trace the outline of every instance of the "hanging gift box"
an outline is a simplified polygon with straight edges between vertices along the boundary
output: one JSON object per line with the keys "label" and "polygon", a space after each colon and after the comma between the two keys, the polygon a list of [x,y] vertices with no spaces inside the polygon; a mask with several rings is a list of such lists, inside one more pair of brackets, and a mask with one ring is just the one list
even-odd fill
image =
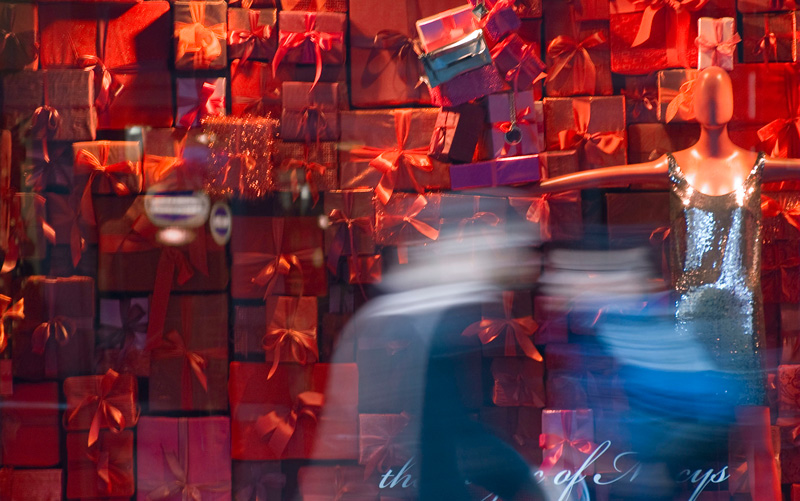
{"label": "hanging gift box", "polygon": [[323,141],[335,141],[339,139],[339,86],[335,83],[319,83],[315,85],[302,82],[284,82],[282,86],[282,100],[283,104],[280,125],[280,136],[283,141],[303,141],[307,143]]}
{"label": "hanging gift box", "polygon": [[344,41],[344,36],[346,21],[346,15],[341,13],[325,12],[308,12],[280,11],[279,16],[279,35],[278,46],[273,61],[273,71],[276,75],[282,61],[301,64],[315,65],[315,75],[313,85],[320,81],[323,65],[343,65],[345,60]]}
{"label": "hanging gift box", "polygon": [[437,115],[434,131],[428,152],[428,156],[444,162],[468,163],[472,162],[482,129],[474,125],[484,123],[486,114],[484,107],[478,104],[470,103],[465,103],[453,108],[442,108]]}
{"label": "hanging gift box", "polygon": [[742,59],[744,63],[793,62],[797,60],[798,38],[798,26],[797,11],[756,14],[742,14],[742,27],[743,49]]}
{"label": "hanging gift box", "polygon": [[274,55],[277,47],[277,9],[257,9],[229,8],[227,12],[227,55],[230,60],[239,59],[239,65],[250,59],[270,61]]}
{"label": "hanging gift box", "polygon": [[227,65],[226,48],[226,13],[227,5],[223,0],[185,1],[177,0],[174,5],[175,68],[183,70],[204,69],[218,69],[223,68]]}
{"label": "hanging gift box", "polygon": [[133,449],[134,439],[132,431],[126,430],[117,434],[107,431],[101,431],[98,439],[91,447],[87,446],[87,433],[67,433],[66,445],[67,449],[67,486],[66,490],[68,498],[128,498],[134,495],[135,487],[133,464]]}
{"label": "hanging gift box", "polygon": [[252,61],[233,60],[231,64],[231,116],[245,116],[249,115],[264,117],[271,116],[277,118],[280,114],[282,105],[280,80],[274,77],[269,64]]}
{"label": "hanging gift box", "polygon": [[9,3],[0,5],[0,28],[6,33],[5,43],[0,51],[0,70],[16,70],[27,69],[34,70],[38,68],[39,44],[37,10],[37,4]]}
{"label": "hanging gift box", "polygon": [[27,501],[31,500],[44,501],[58,501],[62,499],[62,481],[63,473],[61,469],[47,469],[25,470],[5,468],[0,470],[0,498],[12,501]]}
{"label": "hanging gift box", "polygon": [[733,70],[736,51],[736,44],[742,40],[735,31],[735,20],[731,17],[718,18],[702,17],[698,19],[698,35],[695,42],[698,48],[698,62],[697,69],[701,70],[711,66],[717,66],[729,71]]}
{"label": "hanging gift box", "polygon": [[495,158],[512,157],[535,154],[543,151],[545,145],[543,108],[542,101],[534,102],[532,91],[512,93],[494,94],[487,96],[485,103],[487,110],[487,120],[491,128],[484,132],[484,137],[478,148],[478,158],[483,160]]}
{"label": "hanging gift box", "polygon": [[19,467],[51,467],[60,464],[60,456],[58,387],[56,383],[25,384],[25,383],[14,384],[14,394],[4,397],[0,403],[0,464]]}
{"label": "hanging gift box", "polygon": [[225,116],[225,93],[226,81],[224,77],[211,79],[193,78],[176,78],[176,95],[177,103],[175,121],[177,125],[186,128],[200,125],[202,119],[206,117]]}
{"label": "hanging gift box", "polygon": [[272,378],[267,379],[269,366],[265,364],[232,362],[230,367],[231,375],[230,391],[232,424],[232,454],[235,459],[252,460],[297,459],[356,459],[358,455],[358,395],[357,386],[358,378],[355,364],[316,364],[312,366],[295,366],[280,364]]}
{"label": "hanging gift box", "polygon": [[231,470],[230,419],[226,417],[171,418],[147,416],[140,420],[137,433],[137,479],[136,488],[140,500],[194,496],[210,501],[223,501],[231,499]]}

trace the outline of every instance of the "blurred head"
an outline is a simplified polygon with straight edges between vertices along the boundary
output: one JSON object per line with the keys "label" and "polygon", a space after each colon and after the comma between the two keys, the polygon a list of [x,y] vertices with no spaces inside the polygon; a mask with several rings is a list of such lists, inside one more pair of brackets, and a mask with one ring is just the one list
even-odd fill
{"label": "blurred head", "polygon": [[694,109],[698,123],[705,127],[717,127],[725,125],[731,120],[733,111],[733,91],[730,77],[725,69],[711,66],[699,72],[694,90]]}

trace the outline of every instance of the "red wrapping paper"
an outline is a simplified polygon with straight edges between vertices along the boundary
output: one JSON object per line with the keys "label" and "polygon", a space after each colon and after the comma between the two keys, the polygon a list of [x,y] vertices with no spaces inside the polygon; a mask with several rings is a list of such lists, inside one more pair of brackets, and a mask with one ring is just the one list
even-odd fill
{"label": "red wrapping paper", "polygon": [[382,256],[380,254],[371,256],[348,256],[348,267],[349,273],[348,282],[351,284],[376,284],[382,282]]}
{"label": "red wrapping paper", "polygon": [[0,400],[0,464],[27,467],[50,467],[60,464],[58,387],[56,383],[31,384],[19,383],[14,386],[14,394]]}
{"label": "red wrapping paper", "polygon": [[770,188],[762,193],[761,201],[762,211],[762,240],[764,244],[770,244],[774,242],[778,245],[786,245],[782,241],[797,241],[800,237],[800,193],[788,188],[780,191],[774,191]]}
{"label": "red wrapping paper", "polygon": [[339,180],[337,142],[323,142],[315,144],[285,142],[279,139],[276,149],[274,162],[276,166],[272,172],[274,179],[273,183],[277,191],[290,192],[295,200],[306,188],[315,203],[320,199],[320,192],[326,192],[337,189]]}
{"label": "red wrapping paper", "polygon": [[231,115],[236,116],[245,116],[250,115],[279,117],[282,105],[280,80],[272,75],[272,70],[269,64],[252,61],[233,60],[231,64]]}
{"label": "red wrapping paper", "polygon": [[36,4],[12,3],[0,5],[0,28],[7,34],[5,43],[0,52],[0,70],[15,70],[26,69],[35,70],[38,65],[38,52],[39,44],[37,8]]}
{"label": "red wrapping paper", "polygon": [[766,266],[762,268],[762,272],[776,271],[780,278],[780,289],[778,298],[779,302],[795,304],[800,300],[800,251],[794,246],[790,244],[776,247],[776,252],[777,262],[771,262]]}
{"label": "red wrapping paper", "polygon": [[401,414],[359,414],[359,464],[365,466],[365,477],[370,476],[373,472],[384,473],[389,469],[393,469],[401,467],[414,456],[418,449],[419,433],[419,419],[402,412]]}
{"label": "red wrapping paper", "polygon": [[227,362],[228,358],[227,339],[227,299],[224,294],[192,295],[176,296],[169,301],[163,330],[164,334],[152,352],[149,385],[150,411],[187,411],[192,410],[219,411],[227,409]]}
{"label": "red wrapping paper", "polygon": [[71,143],[55,142],[48,142],[48,159],[44,160],[41,146],[32,148],[27,154],[22,169],[24,186],[37,193],[41,193],[45,191],[57,191],[71,189],[73,185],[73,168],[72,164],[73,158]]}
{"label": "red wrapping paper", "polygon": [[406,246],[412,244],[421,244],[438,239],[440,222],[439,215],[440,196],[436,194],[431,194],[427,197],[414,194],[397,193],[393,195],[387,205],[376,205],[376,243],[383,245]]}
{"label": "red wrapping paper", "polygon": [[298,490],[303,501],[321,501],[325,499],[343,499],[350,498],[362,501],[376,501],[387,498],[380,496],[380,489],[373,479],[365,479],[364,468],[353,466],[303,466],[298,471]]}
{"label": "red wrapping paper", "polygon": [[437,112],[432,109],[399,109],[395,110],[346,111],[341,113],[340,176],[341,189],[360,188],[376,188],[376,195],[384,205],[394,191],[414,191],[421,192],[431,189],[447,189],[450,185],[449,172],[445,165],[427,157],[428,145],[434,129]]}
{"label": "red wrapping paper", "polygon": [[450,80],[430,89],[431,103],[436,106],[449,107],[456,106],[482,97],[490,94],[502,91],[505,87],[505,82],[495,66],[491,64],[461,74]]}
{"label": "red wrapping paper", "polygon": [[479,414],[479,421],[484,424],[496,435],[516,450],[528,464],[537,468],[542,462],[542,451],[539,447],[539,436],[542,430],[541,425],[542,410],[531,407],[481,407]]}
{"label": "red wrapping paper", "polygon": [[0,497],[13,501],[60,501],[62,497],[62,478],[63,474],[61,469],[16,470],[9,468],[0,469]]}
{"label": "red wrapping paper", "polygon": [[641,74],[672,67],[692,67],[697,60],[697,47],[694,43],[697,34],[697,18],[702,17],[730,17],[735,15],[734,1],[728,0],[683,0],[670,5],[651,1],[641,2],[634,2],[630,0],[619,0],[611,8],[611,70],[617,73],[630,74]]}
{"label": "red wrapping paper", "polygon": [[532,341],[532,337],[538,326],[532,316],[532,301],[529,293],[507,291],[503,293],[502,300],[495,303],[490,303],[482,306],[481,320],[470,325],[462,332],[462,336],[477,336],[482,343],[484,356],[495,357],[510,357],[525,356],[533,360],[541,362],[542,358]]}
{"label": "red wrapping paper", "polygon": [[607,215],[607,220],[609,228],[609,236],[612,240],[619,241],[639,237],[643,240],[649,239],[654,246],[659,256],[662,252],[662,242],[666,236],[662,234],[669,226],[669,195],[665,192],[641,192],[639,193],[610,193],[606,195]]}
{"label": "red wrapping paper", "polygon": [[0,249],[5,253],[3,267],[3,272],[11,271],[19,258],[35,260],[45,259],[47,252],[47,242],[55,243],[56,237],[53,227],[46,222],[45,218],[46,200],[41,196],[34,193],[15,193],[11,190],[5,189],[0,217],[2,218],[0,225]]}
{"label": "red wrapping paper", "polygon": [[335,141],[339,139],[339,123],[338,108],[339,85],[335,83],[321,83],[313,84],[302,82],[284,82],[282,86],[282,94],[283,106],[281,114],[281,126],[280,133],[282,141],[302,141],[309,143],[316,141]]}
{"label": "red wrapping paper", "polygon": [[251,58],[258,60],[271,60],[274,55],[277,45],[277,9],[259,9],[229,8],[227,12],[227,57],[232,60],[241,59],[240,63]]}
{"label": "red wrapping paper", "polygon": [[322,254],[323,236],[316,217],[272,218],[238,216],[234,218],[231,244],[232,262],[231,296],[237,299],[261,299],[270,295],[321,296],[327,295],[327,282]]}
{"label": "red wrapping paper", "polygon": [[657,75],[658,95],[657,111],[659,120],[665,122],[686,122],[695,120],[693,108],[693,81],[696,76],[696,70],[691,69],[660,70]]}
{"label": "red wrapping paper", "polygon": [[245,306],[236,306],[234,324],[234,347],[236,355],[251,358],[258,357],[270,366],[270,377],[277,368],[279,363],[298,363],[302,365],[313,364],[319,360],[319,352],[317,344],[318,318],[317,298],[310,297],[269,296],[265,307]]}
{"label": "red wrapping paper", "polygon": [[139,141],[94,141],[73,143],[74,161],[74,180],[76,190],[83,190],[81,204],[81,209],[93,219],[92,195],[125,195],[138,194],[142,191],[143,181],[141,147]]}
{"label": "red wrapping paper", "polygon": [[762,247],[761,287],[763,300],[770,303],[777,303],[780,299],[780,290],[781,282],[780,278],[779,253],[775,245],[765,244]]}
{"label": "red wrapping paper", "polygon": [[604,166],[620,165],[626,163],[625,99],[620,96],[606,97],[549,98],[544,99],[545,134],[547,149],[579,149],[581,170],[586,170]]}
{"label": "red wrapping paper", "polygon": [[482,106],[472,103],[466,103],[454,108],[443,108],[438,113],[433,134],[428,152],[428,156],[444,162],[468,163],[473,159],[480,136],[481,129],[475,125],[484,122],[486,113]]}
{"label": "red wrapping paper", "polygon": [[234,461],[232,467],[232,477],[233,499],[247,501],[254,500],[283,499],[283,489],[286,482],[286,475],[281,472],[281,462],[270,462]]}
{"label": "red wrapping paper", "polygon": [[[201,120],[206,117],[225,116],[225,108],[226,78],[176,78],[176,109],[175,124],[187,128],[200,125]],[[191,0],[199,2],[199,0]]]}
{"label": "red wrapping paper", "polygon": [[782,484],[791,483],[800,483],[800,446],[798,440],[798,422],[794,420],[779,421],[778,424],[780,428],[780,478]]}
{"label": "red wrapping paper", "polygon": [[172,124],[172,104],[171,81],[167,66],[171,30],[168,1],[152,1],[133,5],[68,4],[50,5],[42,13],[40,23],[42,43],[41,63],[44,68],[70,66],[91,68],[94,81],[95,99],[99,117],[99,129],[122,129],[132,125],[168,126]]}
{"label": "red wrapping paper", "polygon": [[72,265],[77,267],[82,258],[83,251],[87,250],[88,246],[96,244],[98,240],[94,215],[88,210],[94,207],[94,200],[91,206],[85,208],[82,202],[83,194],[78,190],[69,195],[65,195],[48,192],[45,206],[47,210],[47,222],[52,230],[52,240],[55,245],[68,247]]}
{"label": "red wrapping paper", "polygon": [[133,461],[133,432],[128,429],[117,434],[107,431],[102,431],[97,442],[91,447],[87,447],[87,433],[68,433],[66,442],[67,448],[67,498],[108,498],[119,497],[128,498],[134,495],[135,487]]}
{"label": "red wrapping paper", "polygon": [[341,13],[325,12],[310,12],[280,11],[279,16],[279,32],[278,47],[273,60],[273,71],[277,74],[277,69],[283,60],[290,63],[311,64],[315,65],[315,85],[320,78],[324,65],[343,65],[345,60],[344,37],[346,21],[346,15]]}
{"label": "red wrapping paper", "polygon": [[794,305],[788,304],[780,304],[780,335],[782,342],[781,364],[800,364],[800,308]]}
{"label": "red wrapping paper", "polygon": [[323,210],[330,224],[324,229],[324,246],[328,268],[332,271],[336,270],[340,256],[347,256],[355,254],[374,254],[375,248],[374,228],[375,222],[375,211],[373,203],[373,191],[368,189],[338,190],[326,193]]}
{"label": "red wrapping paper", "polygon": [[48,278],[41,276],[30,276],[22,284],[21,295],[25,302],[25,319],[19,323],[19,328],[15,332],[13,347],[14,376],[31,380],[52,379],[87,374],[92,370],[95,339],[93,324],[94,310],[94,281],[88,277]]}
{"label": "red wrapping paper", "polygon": [[111,369],[124,374],[133,374],[137,376],[146,377],[150,375],[150,352],[145,350],[148,320],[149,304],[147,298],[127,298],[123,299],[99,299],[99,320],[97,336],[97,348],[102,351],[97,356],[101,361],[96,369],[98,373]]}
{"label": "red wrapping paper", "polygon": [[226,417],[181,418],[146,417],[139,422],[137,440],[137,501],[161,499],[166,500],[187,498],[194,495],[209,501],[231,500],[231,470],[230,419]]}
{"label": "red wrapping paper", "polygon": [[235,459],[252,460],[297,459],[356,459],[358,455],[357,405],[359,396],[357,390],[357,370],[355,364],[317,364],[310,366],[279,365],[272,378],[267,379],[269,366],[262,364],[232,362],[230,390],[232,423],[232,455]]}
{"label": "red wrapping paper", "polygon": [[[541,101],[534,102],[533,92],[519,92],[513,94],[509,93],[493,94],[486,97],[487,117],[488,127],[484,134],[477,153],[479,159],[483,160],[498,158],[536,154],[543,150],[545,145],[544,134],[543,106]],[[512,121],[511,113],[512,105],[515,114],[514,118],[517,126],[521,133],[521,140],[516,144],[511,144],[506,141],[506,133],[511,129]],[[514,98],[514,103],[509,101]]]}
{"label": "red wrapping paper", "polygon": [[545,390],[543,377],[544,367],[543,362],[519,357],[515,358],[501,357],[492,359],[491,370],[494,383],[492,395],[492,402],[496,405],[502,407],[515,407],[522,406],[542,408],[546,406]]}
{"label": "red wrapping paper", "polygon": [[[593,414],[591,409],[566,410],[544,409],[542,413],[542,434],[540,438],[540,445],[543,450],[543,458],[542,469],[546,472],[550,471],[555,473],[564,470],[575,471],[581,467],[585,459],[594,448],[594,437]],[[582,473],[591,475],[594,471],[594,465],[589,465]]]}
{"label": "red wrapping paper", "polygon": [[627,129],[628,137],[628,160],[632,163],[640,163],[654,160],[668,153],[685,149],[695,144],[700,136],[700,128],[695,124],[654,124],[630,124]]}
{"label": "red wrapping paper", "polygon": [[226,17],[227,4],[223,0],[187,1],[178,0],[174,4],[174,16],[175,68],[182,70],[205,69],[217,69],[224,68],[227,62],[226,51],[226,36],[227,32]]}
{"label": "red wrapping paper", "polygon": [[798,38],[797,15],[795,11],[758,14],[743,14],[742,19],[742,38],[743,44],[742,60],[746,63],[771,62],[792,62],[797,60],[797,54]]}
{"label": "red wrapping paper", "polygon": [[142,191],[165,191],[198,190],[202,185],[203,172],[210,160],[210,151],[200,130],[190,129],[159,128],[146,130],[143,135],[144,159],[142,168],[144,177]]}
{"label": "red wrapping paper", "polygon": [[68,378],[64,381],[64,393],[66,397],[66,408],[63,421],[66,429],[71,431],[89,430],[87,446],[91,446],[97,442],[102,429],[109,429],[113,432],[119,433],[126,428],[135,426],[139,416],[137,384],[136,379],[131,375],[121,374],[110,369],[105,375]]}

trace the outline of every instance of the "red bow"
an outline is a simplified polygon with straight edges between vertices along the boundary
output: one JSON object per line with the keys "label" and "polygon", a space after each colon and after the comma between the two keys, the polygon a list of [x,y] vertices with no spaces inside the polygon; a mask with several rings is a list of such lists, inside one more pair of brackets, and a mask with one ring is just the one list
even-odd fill
{"label": "red bow", "polygon": [[196,105],[192,107],[180,118],[179,123],[182,127],[189,128],[198,122],[198,120],[206,116],[214,116],[220,114],[220,110],[224,111],[224,96],[214,96],[217,89],[217,84],[207,81],[199,81],[198,88]]}
{"label": "red bow", "polygon": [[708,0],[635,0],[636,4],[644,9],[640,25],[631,47],[637,47],[647,42],[652,36],[652,25],[659,12],[663,12],[667,16],[666,43],[668,60],[671,65],[678,64],[689,68],[690,62],[686,60],[691,24],[691,12],[697,11],[705,5]]}
{"label": "red bow", "polygon": [[603,165],[605,156],[615,153],[624,143],[624,136],[618,131],[588,133],[591,113],[591,102],[585,98],[572,98],[573,116],[575,128],[558,132],[559,144],[558,149],[562,150],[575,148],[581,149],[587,160],[594,165]]}
{"label": "red bow", "polygon": [[736,48],[736,44],[742,40],[736,32],[729,39],[723,39],[724,35],[725,19],[712,19],[713,26],[714,30],[713,37],[709,37],[707,33],[700,35],[695,39],[695,43],[699,49],[704,52],[712,52],[712,66],[721,66],[732,70],[732,62],[726,65],[721,64],[721,57],[731,58]]}
{"label": "red bow", "polygon": [[208,68],[213,61],[223,53],[223,48],[219,40],[226,40],[225,23],[219,23],[208,27],[204,25],[206,6],[205,2],[192,0],[189,4],[191,23],[176,21],[174,33],[177,53],[176,60],[181,60],[186,54],[190,54],[195,68]]}
{"label": "red bow", "polygon": [[[85,149],[80,149],[75,158],[75,172],[81,174],[88,172],[89,178],[81,199],[81,212],[90,224],[96,225],[92,199],[92,189],[96,178],[100,177],[101,181],[108,187],[108,191],[118,196],[125,196],[131,194],[130,188],[124,183],[115,179],[115,175],[135,175],[139,173],[141,167],[139,163],[128,160],[107,165],[110,147],[109,142],[99,142],[99,149],[100,159]],[[137,190],[141,189],[140,185]]]}
{"label": "red bow", "polygon": [[32,337],[32,352],[38,355],[44,355],[48,340],[52,338],[60,345],[66,345],[76,330],[76,325],[74,321],[67,317],[63,316],[54,316],[48,321],[42,323],[34,329]]}
{"label": "red bow", "polygon": [[255,424],[256,429],[263,439],[268,440],[268,447],[277,457],[281,457],[296,429],[298,419],[304,416],[316,421],[319,412],[324,402],[324,394],[312,391],[306,391],[299,394],[293,406],[290,410],[271,411],[267,414],[259,417]]}
{"label": "red bow", "polygon": [[305,12],[305,32],[289,32],[284,30],[280,30],[278,47],[273,60],[273,75],[277,75],[277,69],[283,58],[289,50],[304,46],[306,51],[313,47],[316,66],[316,71],[311,90],[320,79],[322,71],[322,51],[330,51],[333,47],[333,43],[342,43],[344,34],[341,32],[321,32],[314,29],[317,15],[315,12]]}
{"label": "red bow", "polygon": [[403,214],[389,214],[383,213],[378,216],[384,228],[389,229],[394,227],[410,225],[424,236],[432,240],[437,240],[439,235],[439,231],[428,224],[416,218],[426,206],[428,202],[423,195],[418,195],[407,211]]}
{"label": "red bow", "polygon": [[103,487],[101,491],[107,494],[112,494],[115,487],[121,489],[130,484],[130,475],[126,472],[125,464],[129,458],[124,455],[124,448],[113,448],[101,442],[98,446],[87,449],[86,454],[88,458],[94,465],[97,476],[103,483]]}
{"label": "red bow", "polygon": [[306,184],[309,188],[315,206],[319,199],[319,188],[317,185],[316,179],[324,176],[327,169],[326,165],[308,160],[308,153],[307,148],[303,160],[291,158],[288,158],[282,162],[279,168],[282,170],[290,170],[290,186],[294,201],[300,194],[300,188],[298,176],[298,170],[303,169],[305,172],[304,177]]}
{"label": "red bow", "polygon": [[570,36],[560,35],[551,41],[547,49],[547,54],[555,64],[547,74],[546,84],[556,81],[562,73],[569,73],[572,82],[569,88],[573,94],[594,94],[596,90],[596,69],[595,64],[592,60],[589,50],[607,43],[606,36],[600,31],[596,31],[579,42]]}
{"label": "red bow", "polygon": [[353,210],[354,196],[352,192],[348,191],[342,191],[341,193],[343,204],[343,209],[334,209],[328,214],[329,226],[337,225],[337,227],[333,241],[328,252],[328,266],[331,272],[335,274],[338,267],[339,259],[344,252],[345,244],[349,243],[349,251],[351,255],[356,254],[358,250],[355,241],[355,230],[358,229],[371,237],[374,231],[372,218],[368,216],[353,217]]}
{"label": "red bow", "polygon": [[88,394],[65,419],[65,425],[74,420],[84,408],[95,409],[91,423],[88,438],[88,448],[98,441],[101,427],[106,427],[117,433],[121,432],[126,426],[125,418],[122,412],[115,404],[115,399],[129,400],[131,395],[115,388],[115,384],[119,378],[119,373],[109,369],[101,379],[97,394]]}
{"label": "red bow", "polygon": [[556,193],[546,193],[537,197],[521,199],[526,202],[529,201],[530,205],[526,213],[526,220],[530,221],[539,225],[540,235],[543,240],[550,240],[552,237],[552,231],[550,214],[551,212],[551,201],[562,201],[568,203],[576,203],[580,201],[579,193],[573,191],[568,192]]}
{"label": "red bow", "polygon": [[790,148],[792,144],[797,142],[800,137],[800,102],[798,98],[797,80],[793,73],[785,78],[786,87],[786,93],[788,104],[787,114],[790,118],[779,118],[770,122],[758,130],[758,136],[765,150],[772,156],[787,158],[790,153]]}
{"label": "red bow", "polygon": [[43,72],[43,105],[36,108],[33,113],[31,121],[30,130],[33,138],[41,141],[44,161],[49,163],[48,139],[55,135],[61,124],[61,117],[58,111],[53,107],[49,105],[49,95],[47,73]]}
{"label": "red bow", "polygon": [[504,318],[485,317],[467,327],[463,332],[462,336],[478,336],[482,344],[488,344],[505,334],[505,356],[517,356],[517,345],[527,357],[540,362],[544,360],[530,338],[538,327],[532,316],[514,317],[513,312],[513,307],[514,293],[506,291],[503,295]]}
{"label": "red bow", "polygon": [[[544,434],[540,435],[539,443],[540,447],[545,450],[545,456],[542,466],[542,471],[548,471],[555,467],[566,451],[571,449],[574,453],[576,452],[587,456],[595,446],[590,440],[583,438],[573,438],[573,419],[577,419],[574,411],[560,411],[562,424],[563,436],[548,434]],[[564,468],[573,471],[578,468],[581,464],[574,464],[570,461]]]}
{"label": "red bow", "polygon": [[273,360],[267,379],[271,378],[277,369],[279,364],[283,347],[288,343],[294,360],[303,365],[315,361],[319,358],[316,327],[298,327],[296,324],[299,299],[295,298],[291,299],[286,298],[288,302],[283,304],[279,303],[273,314],[273,318],[269,321],[265,335],[262,341],[262,346],[268,359],[271,353]]}
{"label": "red bow", "polygon": [[491,55],[493,60],[497,59],[501,53],[507,50],[511,52],[516,63],[504,73],[504,79],[508,82],[512,82],[514,92],[517,92],[519,88],[519,79],[525,74],[529,75],[534,79],[529,82],[524,82],[527,89],[527,84],[533,84],[548,76],[545,72],[546,66],[537,53],[538,51],[538,46],[534,44],[523,43],[517,38],[510,36],[491,49]]}
{"label": "red bow", "polygon": [[232,30],[228,32],[228,37],[227,41],[229,46],[243,45],[244,47],[239,64],[244,63],[252,54],[258,44],[266,42],[272,36],[273,30],[272,26],[268,25],[259,25],[260,10],[248,10],[250,30]]}
{"label": "red bow", "polygon": [[24,299],[20,299],[16,303],[12,304],[12,299],[8,296],[0,294],[0,354],[4,351],[7,345],[8,339],[5,329],[6,321],[9,320],[15,321],[24,319]]}
{"label": "red bow", "polygon": [[622,94],[625,95],[626,103],[633,103],[631,114],[635,118],[639,118],[643,112],[642,107],[650,112],[654,110],[658,99],[652,90],[644,86],[637,85],[634,89],[630,90],[626,89],[622,89]]}
{"label": "red bow", "polygon": [[790,208],[785,207],[777,201],[767,196],[762,194],[761,199],[761,204],[762,216],[765,218],[769,218],[781,216],[792,226],[800,231],[800,208],[800,204],[796,204]]}
{"label": "red bow", "polygon": [[410,453],[397,439],[407,429],[411,419],[408,414],[404,412],[398,415],[380,416],[380,419],[371,419],[368,433],[363,433],[364,421],[362,421],[362,432],[359,437],[362,454],[361,463],[365,464],[364,478],[367,479],[374,471],[385,472],[387,467],[400,464],[407,460]]}

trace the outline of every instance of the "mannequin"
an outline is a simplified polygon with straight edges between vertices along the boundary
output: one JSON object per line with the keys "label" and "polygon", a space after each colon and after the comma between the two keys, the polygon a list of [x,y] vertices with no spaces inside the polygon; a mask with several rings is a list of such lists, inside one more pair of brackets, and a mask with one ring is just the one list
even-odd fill
{"label": "mannequin", "polygon": [[733,113],[733,93],[730,76],[720,67],[711,67],[699,72],[695,86],[694,108],[701,131],[699,140],[691,147],[646,163],[602,168],[549,179],[532,188],[534,195],[578,189],[622,187],[637,183],[660,184],[671,189],[673,281],[680,298],[676,302],[676,326],[693,331],[708,347],[720,367],[733,373],[741,370],[743,384],[739,404],[744,406],[737,414],[740,425],[747,426],[756,460],[749,469],[760,473],[750,476],[753,499],[780,499],[777,471],[763,471],[764,465],[770,465],[769,412],[764,406],[763,388],[756,375],[760,368],[758,346],[763,316],[760,292],[760,183],[796,179],[800,179],[800,160],[768,158],[734,145],[726,132]]}

